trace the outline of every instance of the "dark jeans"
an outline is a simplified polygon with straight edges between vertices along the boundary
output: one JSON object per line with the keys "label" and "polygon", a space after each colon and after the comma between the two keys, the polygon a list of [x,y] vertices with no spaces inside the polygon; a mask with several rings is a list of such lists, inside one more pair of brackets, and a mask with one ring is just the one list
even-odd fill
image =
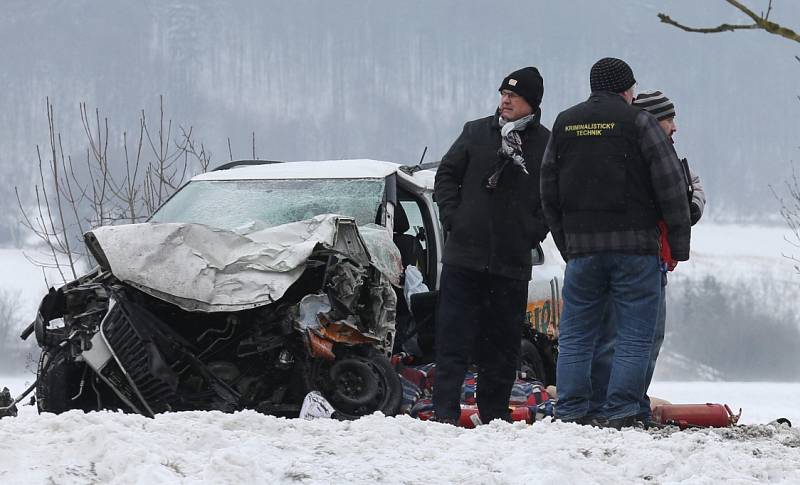
{"label": "dark jeans", "polygon": [[[603,416],[602,407],[605,402],[616,340],[616,329],[614,325],[613,307],[607,305],[604,317],[604,323],[597,340],[591,373],[592,391],[593,391],[588,414],[592,416]],[[645,382],[645,392],[640,400],[640,407],[638,415],[645,420],[649,420],[651,416],[650,398],[647,393],[649,389],[665,334],[666,305],[665,300],[665,286],[667,282],[666,274],[662,273],[662,285],[653,343],[650,352],[650,357]]]}
{"label": "dark jeans", "polygon": [[436,370],[434,379],[433,400],[436,417],[458,419],[461,412],[460,407],[463,378],[473,360],[477,366],[477,403],[482,422],[487,423],[494,419],[510,419],[508,404],[510,394],[515,378],[520,351],[521,331],[526,309],[528,282],[465,269],[445,264],[442,272],[436,326]]}
{"label": "dark jeans", "polygon": [[602,409],[603,416],[613,420],[638,414],[641,399],[645,389],[645,382],[655,330],[661,289],[658,256],[643,256],[614,253],[600,253],[595,255],[573,258],[567,264],[563,293],[564,305],[560,326],[557,371],[558,400],[555,415],[564,420],[578,419],[589,414],[593,396],[592,367],[600,335],[607,321],[604,317],[606,305],[611,305],[615,315],[616,337],[606,396]]}

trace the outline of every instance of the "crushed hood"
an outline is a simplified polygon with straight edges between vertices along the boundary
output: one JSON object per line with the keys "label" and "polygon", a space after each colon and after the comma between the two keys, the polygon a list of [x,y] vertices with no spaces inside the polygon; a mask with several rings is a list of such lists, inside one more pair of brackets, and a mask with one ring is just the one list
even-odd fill
{"label": "crushed hood", "polygon": [[399,286],[402,269],[400,253],[385,228],[375,225],[356,227],[352,219],[327,213],[310,219],[261,230],[244,235],[203,225],[184,223],[147,223],[100,227],[85,234],[86,243],[99,264],[113,273],[118,279],[155,297],[174,304],[187,311],[236,311],[266,305],[279,299],[304,271],[307,259],[318,245],[340,252],[363,264],[371,264],[387,277],[392,284]]}

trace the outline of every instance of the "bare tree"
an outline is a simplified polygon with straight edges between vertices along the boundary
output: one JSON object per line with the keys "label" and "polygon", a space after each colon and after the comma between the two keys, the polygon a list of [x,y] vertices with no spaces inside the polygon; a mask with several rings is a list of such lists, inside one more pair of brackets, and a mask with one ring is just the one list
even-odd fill
{"label": "bare tree", "polygon": [[[791,178],[784,181],[784,188],[787,196],[770,185],[770,189],[780,205],[780,214],[791,231],[791,238],[784,237],[785,240],[796,248],[800,249],[800,180],[793,164]],[[784,254],[783,256],[791,260],[796,272],[800,274],[800,260],[797,256]]]}
{"label": "bare tree", "polygon": [[[763,30],[771,34],[779,36],[795,42],[800,42],[800,35],[793,30],[770,20],[769,17],[772,11],[772,0],[768,1],[766,11],[757,14],[738,0],[724,0],[728,3],[749,17],[752,23],[748,24],[730,24],[724,23],[715,27],[703,28],[697,28],[689,27],[674,20],[664,13],[659,13],[658,18],[663,22],[688,32],[708,34],[741,30]],[[770,184],[770,189],[780,204],[780,213],[785,222],[792,232],[792,238],[784,238],[794,246],[800,249],[800,181],[793,165],[791,179],[784,181],[784,188],[788,195],[784,196]],[[793,261],[796,273],[800,273],[800,258],[793,255],[783,255]],[[796,61],[800,62],[800,57],[795,56]]]}
{"label": "bare tree", "polygon": [[19,187],[15,187],[23,224],[41,242],[42,252],[36,256],[27,255],[29,260],[44,269],[53,268],[63,282],[76,278],[89,265],[89,256],[81,237],[90,228],[108,224],[142,222],[189,178],[208,169],[211,155],[202,144],[194,139],[192,128],[175,127],[165,114],[162,96],[156,127],[150,125],[143,109],[140,114],[139,124],[132,137],[123,130],[121,144],[110,143],[109,119],[100,115],[100,110],[89,111],[85,103],[79,104],[80,117],[87,144],[80,163],[65,153],[61,135],[56,126],[53,106],[48,97],[47,106],[49,141],[45,154],[37,145],[38,181],[33,190],[34,204],[28,204]]}
{"label": "bare tree", "polygon": [[729,4],[749,18],[752,23],[740,24],[733,24],[723,23],[714,27],[699,28],[689,27],[674,20],[669,16],[663,13],[659,13],[658,17],[662,22],[673,26],[688,32],[708,34],[713,33],[730,32],[738,30],[763,30],[771,34],[777,35],[796,42],[800,42],[800,35],[793,30],[773,21],[769,19],[772,9],[772,0],[769,0],[766,11],[757,14],[741,2],[736,0],[724,0]]}

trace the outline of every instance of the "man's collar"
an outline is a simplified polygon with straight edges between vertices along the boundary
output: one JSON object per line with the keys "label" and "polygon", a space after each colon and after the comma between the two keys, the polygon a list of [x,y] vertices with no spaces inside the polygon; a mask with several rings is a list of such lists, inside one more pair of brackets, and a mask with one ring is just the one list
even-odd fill
{"label": "man's collar", "polygon": [[592,91],[589,98],[597,98],[601,97],[606,98],[618,98],[622,103],[628,104],[624,97],[620,94],[609,91]]}

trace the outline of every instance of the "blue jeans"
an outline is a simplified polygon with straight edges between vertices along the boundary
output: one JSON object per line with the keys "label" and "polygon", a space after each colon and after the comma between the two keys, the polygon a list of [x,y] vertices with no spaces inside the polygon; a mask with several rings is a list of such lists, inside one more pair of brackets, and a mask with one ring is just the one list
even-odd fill
{"label": "blue jeans", "polygon": [[661,288],[659,265],[657,255],[644,256],[615,253],[600,253],[571,259],[567,264],[563,292],[564,307],[560,324],[557,375],[558,400],[555,414],[566,421],[589,415],[593,397],[592,376],[593,360],[600,341],[600,336],[608,324],[604,310],[608,304],[614,313],[613,324],[616,329],[616,342],[613,346],[614,354],[611,363],[606,394],[600,414],[609,419],[616,419],[639,414],[640,401],[645,391],[645,385],[655,331]]}
{"label": "blue jeans", "polygon": [[611,305],[607,303],[604,309],[602,325],[598,332],[598,334],[595,344],[594,356],[592,361],[591,376],[592,394],[587,415],[595,417],[603,415],[603,407],[606,401],[608,385],[614,354],[614,347],[616,343],[616,328],[614,324],[613,311]]}
{"label": "blue jeans", "polygon": [[[604,317],[604,321],[597,340],[591,374],[591,382],[593,391],[588,414],[592,416],[602,416],[602,407],[605,402],[616,340],[616,329],[614,325],[614,318],[611,306],[607,305]],[[640,401],[639,416],[646,420],[651,419],[651,409],[649,397],[647,393],[652,380],[656,364],[665,335],[665,319],[666,315],[665,292],[665,286],[667,282],[666,274],[662,274],[662,287],[653,343],[650,353],[650,360],[646,376],[645,392]]]}

